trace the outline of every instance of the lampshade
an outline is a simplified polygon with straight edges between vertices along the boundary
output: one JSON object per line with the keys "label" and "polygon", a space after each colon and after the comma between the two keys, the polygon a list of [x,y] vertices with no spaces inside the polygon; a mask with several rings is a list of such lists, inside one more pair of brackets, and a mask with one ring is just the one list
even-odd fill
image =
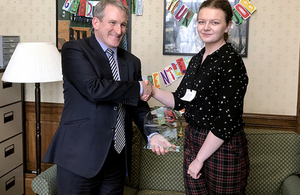
{"label": "lampshade", "polygon": [[34,83],[53,82],[62,80],[61,56],[58,50],[54,44],[45,42],[24,42],[18,44],[13,54],[3,75],[2,80],[7,82],[20,83]]}

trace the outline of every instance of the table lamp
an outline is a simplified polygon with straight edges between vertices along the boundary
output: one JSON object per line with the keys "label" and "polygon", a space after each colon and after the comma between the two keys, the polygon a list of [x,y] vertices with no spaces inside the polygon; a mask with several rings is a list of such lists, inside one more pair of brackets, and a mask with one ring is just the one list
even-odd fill
{"label": "table lamp", "polygon": [[41,135],[40,112],[40,83],[62,81],[61,56],[58,50],[54,44],[45,42],[20,42],[17,46],[3,74],[2,81],[14,83],[35,83],[35,103],[36,125],[36,161],[37,161],[36,173],[38,176],[41,172]]}

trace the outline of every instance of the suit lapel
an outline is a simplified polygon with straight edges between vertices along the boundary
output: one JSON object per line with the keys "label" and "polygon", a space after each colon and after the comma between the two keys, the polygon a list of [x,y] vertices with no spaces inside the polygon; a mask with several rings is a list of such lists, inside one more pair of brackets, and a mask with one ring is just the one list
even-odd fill
{"label": "suit lapel", "polygon": [[118,59],[119,71],[120,79],[123,81],[128,81],[129,77],[128,76],[128,71],[126,59],[124,51],[122,49],[118,48],[117,54]]}
{"label": "suit lapel", "polygon": [[103,68],[107,74],[111,74],[111,78],[112,76],[112,75],[109,63],[106,55],[102,48],[98,42],[95,37],[95,35],[92,35],[92,36],[88,38],[91,49],[93,49],[96,56],[96,60],[100,63],[95,64],[94,67],[97,73],[100,75],[101,70],[100,69],[100,65],[102,69],[102,72]]}

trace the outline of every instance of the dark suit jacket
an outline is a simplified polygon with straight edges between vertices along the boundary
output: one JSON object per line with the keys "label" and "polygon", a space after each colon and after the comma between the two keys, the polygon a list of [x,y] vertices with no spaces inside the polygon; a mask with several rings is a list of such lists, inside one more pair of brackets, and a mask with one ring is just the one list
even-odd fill
{"label": "dark suit jacket", "polygon": [[143,119],[147,112],[149,112],[149,107],[147,103],[139,100],[140,87],[137,81],[142,80],[141,75],[141,64],[139,59],[130,53],[118,47],[117,54],[121,81],[114,81],[107,57],[94,35],[90,37],[75,41],[71,41],[64,44],[62,50],[62,59],[64,98],[64,106],[59,127],[54,136],[46,154],[43,159],[44,162],[53,162],[62,167],[81,176],[89,178],[95,176],[101,168],[105,160],[114,137],[114,132],[117,115],[117,104],[122,102],[126,110],[125,120],[126,136],[126,151],[127,165],[130,165],[132,137],[132,120],[136,123],[141,131],[147,136],[153,132],[144,132],[143,123]]}

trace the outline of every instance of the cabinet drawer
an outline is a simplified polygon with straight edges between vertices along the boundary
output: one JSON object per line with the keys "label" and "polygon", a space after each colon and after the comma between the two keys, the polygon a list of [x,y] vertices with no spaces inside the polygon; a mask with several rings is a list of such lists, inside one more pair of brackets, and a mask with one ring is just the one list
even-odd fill
{"label": "cabinet drawer", "polygon": [[13,54],[14,50],[16,49],[14,48],[5,48],[4,50],[3,48],[3,52],[4,56],[6,54]]}
{"label": "cabinet drawer", "polygon": [[[21,84],[19,83],[15,83],[5,82],[1,81],[0,86],[0,107],[5,105],[8,104],[22,100],[21,99]],[[0,73],[0,78],[2,78],[3,74],[4,73]]]}
{"label": "cabinet drawer", "polygon": [[12,54],[6,54],[4,55],[3,56],[3,67],[6,67],[8,64],[11,58]]}
{"label": "cabinet drawer", "polygon": [[20,42],[20,37],[18,36],[2,36],[2,42],[4,43],[19,42]]}
{"label": "cabinet drawer", "polygon": [[[3,59],[6,60],[10,60],[12,56],[12,54],[5,54],[7,55],[3,55]],[[1,75],[1,77],[2,77],[2,76]]]}
{"label": "cabinet drawer", "polygon": [[23,163],[23,158],[22,151],[23,153],[22,142],[23,144],[22,134],[20,134],[10,139],[5,141],[0,144],[0,176],[4,175],[5,174],[18,166]]}
{"label": "cabinet drawer", "polygon": [[14,42],[10,43],[3,43],[3,48],[16,48],[16,47],[18,43],[12,43]]}
{"label": "cabinet drawer", "polygon": [[0,108],[0,142],[13,136],[17,134],[22,132],[22,106],[21,102],[17,102],[19,103],[11,104],[11,105]]}
{"label": "cabinet drawer", "polygon": [[23,165],[19,167],[0,178],[0,194],[3,195],[20,195],[24,194],[24,182]]}
{"label": "cabinet drawer", "polygon": [[3,68],[7,67],[7,66],[9,62],[9,60],[4,60],[3,63]]}

